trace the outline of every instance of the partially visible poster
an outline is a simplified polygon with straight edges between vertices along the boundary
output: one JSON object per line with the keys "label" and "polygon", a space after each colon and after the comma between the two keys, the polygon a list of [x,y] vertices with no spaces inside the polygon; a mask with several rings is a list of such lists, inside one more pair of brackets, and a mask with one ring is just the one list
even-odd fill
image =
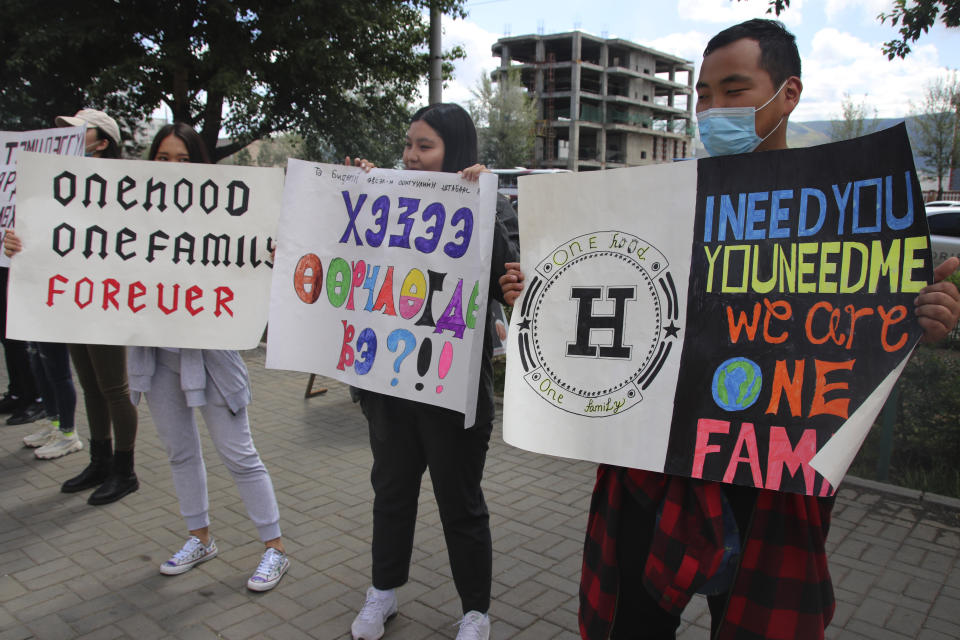
{"label": "partially visible poster", "polygon": [[455,174],[377,169],[367,173],[358,168],[289,160],[271,301],[267,367],[319,373],[361,388],[448,408],[465,413],[465,427],[473,424],[487,311],[487,299],[495,213],[496,179],[491,173],[482,175],[479,182],[468,182]]}
{"label": "partially visible poster", "polygon": [[[16,163],[18,152],[23,151],[61,155],[83,156],[85,147],[85,127],[64,127],[20,132],[0,131],[0,243],[6,229],[14,227],[15,220],[16,178],[17,174]],[[0,267],[9,267],[9,259],[0,252]]]}
{"label": "partially visible poster", "polygon": [[913,300],[933,275],[929,240],[920,189],[903,125],[864,138],[812,148],[751,154],[586,175],[528,178],[519,182],[525,208],[520,237],[528,288],[511,315],[503,431],[508,442],[538,451],[690,477],[813,495],[830,495],[841,480],[922,332],[913,312]]}
{"label": "partially visible poster", "polygon": [[8,296],[7,335],[15,339],[55,342],[155,346],[215,349],[250,349],[258,344],[266,324],[271,276],[271,254],[282,194],[283,170],[219,165],[60,157],[22,151],[18,159],[18,201],[17,232],[25,248],[12,259]]}

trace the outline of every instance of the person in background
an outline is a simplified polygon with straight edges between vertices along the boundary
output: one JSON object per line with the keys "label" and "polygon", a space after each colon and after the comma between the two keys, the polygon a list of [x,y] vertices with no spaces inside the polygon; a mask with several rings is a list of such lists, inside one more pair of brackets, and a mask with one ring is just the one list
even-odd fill
{"label": "person in background", "polygon": [[[83,392],[90,433],[90,463],[77,475],[64,482],[60,490],[66,494],[96,488],[88,498],[88,504],[97,505],[112,503],[137,490],[140,485],[134,471],[134,449],[137,426],[137,411],[130,402],[126,370],[126,351],[123,346],[72,344],[67,346]],[[85,126],[85,156],[94,158],[120,159],[122,141],[119,127],[114,119],[102,111],[84,108],[72,116],[58,116],[54,122],[59,126]],[[58,425],[51,423],[24,438],[24,445],[37,448],[36,455],[40,457],[55,457],[82,448],[78,436],[64,436],[65,416],[61,409]],[[12,230],[4,239],[5,251],[9,256],[19,251],[22,245]]]}
{"label": "person in background", "polygon": [[[459,627],[458,640],[487,640],[490,632],[489,610],[492,575],[492,547],[488,512],[480,485],[494,416],[492,363],[492,346],[489,327],[484,336],[476,416],[470,416],[465,430],[464,415],[452,410],[360,389],[360,404],[368,420],[373,462],[371,481],[374,489],[372,557],[372,586],[367,589],[366,601],[350,628],[354,640],[375,640],[385,635],[384,623],[398,613],[397,589],[408,579],[422,474],[429,468],[453,575],[464,614]],[[477,180],[485,168],[477,163],[477,133],[468,113],[456,104],[435,104],[415,112],[409,127],[402,161],[407,170],[458,172],[466,179]],[[489,287],[490,297],[502,298],[497,283],[506,262],[519,259],[517,216],[505,197],[500,196],[497,205]],[[358,158],[356,165],[369,169],[372,165]]]}
{"label": "person in background", "polygon": [[[239,353],[231,350],[183,349],[160,347],[129,347],[128,366],[132,396],[136,403],[144,393],[159,436],[166,448],[178,499],[190,536],[182,548],[159,567],[163,575],[178,575],[216,556],[219,551],[210,530],[207,478],[194,409],[199,409],[215,447],[235,481],[241,497],[265,547],[259,564],[247,583],[248,590],[267,591],[277,585],[290,566],[281,537],[278,506],[270,476],[253,443],[246,406],[251,402],[251,388],[247,370]],[[197,132],[184,122],[164,126],[155,136],[148,157],[154,161],[188,163],[210,163],[208,151]]]}

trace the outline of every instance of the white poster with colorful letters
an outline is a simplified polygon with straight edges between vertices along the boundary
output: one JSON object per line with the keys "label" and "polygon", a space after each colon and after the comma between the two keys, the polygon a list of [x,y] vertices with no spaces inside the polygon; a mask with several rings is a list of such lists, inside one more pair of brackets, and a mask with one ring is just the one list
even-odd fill
{"label": "white poster with colorful letters", "polygon": [[478,182],[467,181],[454,174],[376,169],[368,173],[359,168],[289,160],[272,290],[266,366],[322,374],[364,389],[449,408],[465,414],[466,427],[473,425],[485,326],[493,230],[495,222],[496,177],[484,173]]}
{"label": "white poster with colorful letters", "polygon": [[[0,241],[6,229],[14,227],[15,221],[16,179],[17,175],[16,162],[18,153],[23,151],[70,156],[83,156],[85,147],[85,127],[64,127],[20,132],[0,131]],[[0,267],[9,267],[9,258],[0,253]]]}
{"label": "white poster with colorful letters", "polygon": [[272,261],[270,257],[282,193],[282,170],[219,165],[55,157],[34,153],[21,153],[18,160],[18,202],[17,231],[24,249],[12,259],[7,316],[8,337],[36,341],[220,349],[248,349],[257,346],[266,324]]}

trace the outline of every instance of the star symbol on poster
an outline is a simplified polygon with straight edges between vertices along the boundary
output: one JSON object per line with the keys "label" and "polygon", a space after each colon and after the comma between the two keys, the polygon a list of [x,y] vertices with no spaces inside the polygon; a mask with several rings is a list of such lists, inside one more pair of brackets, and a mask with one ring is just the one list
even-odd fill
{"label": "star symbol on poster", "polygon": [[674,337],[674,338],[678,337],[678,333],[681,327],[677,327],[672,321],[670,325],[664,328],[665,333],[665,337]]}

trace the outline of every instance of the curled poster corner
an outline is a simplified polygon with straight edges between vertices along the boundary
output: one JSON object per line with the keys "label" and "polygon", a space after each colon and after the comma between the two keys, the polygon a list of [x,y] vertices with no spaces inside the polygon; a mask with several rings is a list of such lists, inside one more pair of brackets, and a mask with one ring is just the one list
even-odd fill
{"label": "curled poster corner", "polygon": [[837,487],[840,483],[883,407],[887,398],[913,352],[912,348],[903,359],[883,380],[811,460],[809,464],[829,481],[832,486]]}

